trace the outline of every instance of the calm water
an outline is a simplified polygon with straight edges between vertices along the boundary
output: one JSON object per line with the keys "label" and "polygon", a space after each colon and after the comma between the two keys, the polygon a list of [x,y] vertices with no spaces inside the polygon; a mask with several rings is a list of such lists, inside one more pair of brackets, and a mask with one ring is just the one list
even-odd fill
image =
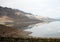
{"label": "calm water", "polygon": [[[60,38],[60,21],[55,21],[57,22],[45,23],[41,24],[43,23],[41,23],[30,26],[29,25],[29,29],[24,30],[27,31],[33,32],[29,35],[31,36],[36,37],[46,37],[57,38],[55,37],[59,38],[58,37]],[[31,27],[31,28],[30,29],[30,27]]]}

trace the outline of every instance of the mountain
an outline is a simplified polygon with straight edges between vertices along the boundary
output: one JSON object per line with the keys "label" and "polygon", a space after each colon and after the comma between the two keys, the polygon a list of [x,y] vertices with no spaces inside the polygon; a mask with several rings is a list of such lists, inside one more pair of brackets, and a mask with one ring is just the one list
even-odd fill
{"label": "mountain", "polygon": [[[7,7],[0,7],[0,17],[3,17],[4,16],[6,17],[6,16],[11,18],[15,20],[19,20],[20,19],[20,21],[23,21],[24,20],[24,23],[26,21],[26,22],[30,20],[31,21],[33,20],[28,17],[28,16],[26,16],[26,14],[28,15],[28,14],[31,15],[31,14],[24,12],[20,10],[17,10],[17,9],[11,9],[11,8],[7,8]],[[33,19],[35,21],[36,20],[37,21],[38,19]],[[21,19],[21,18],[23,18]],[[29,19],[27,20],[27,19]],[[35,17],[34,17],[35,18]],[[25,19],[25,20],[24,19]]]}
{"label": "mountain", "polygon": [[36,18],[41,20],[45,22],[51,22],[56,20],[57,19],[46,17],[40,16],[36,16]]}
{"label": "mountain", "polygon": [[5,7],[1,7],[0,5],[0,24],[5,24],[3,25],[9,26],[15,28],[21,28],[22,30],[22,28],[30,25],[33,24],[45,22],[50,22],[55,20],[55,19],[47,17],[37,16],[30,13],[27,13],[23,11],[16,9],[9,8]]}
{"label": "mountain", "polygon": [[20,10],[9,8],[5,7],[1,7],[0,5],[0,24],[3,24],[11,27],[20,28],[33,24],[41,22],[43,22],[43,21],[38,19],[33,15],[31,13],[27,13]]}

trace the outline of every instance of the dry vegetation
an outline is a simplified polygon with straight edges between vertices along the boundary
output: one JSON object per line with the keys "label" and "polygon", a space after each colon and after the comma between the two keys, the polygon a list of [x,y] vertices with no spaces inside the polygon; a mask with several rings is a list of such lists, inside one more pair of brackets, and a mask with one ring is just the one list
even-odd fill
{"label": "dry vegetation", "polygon": [[60,42],[60,38],[18,38],[6,37],[0,37],[0,42]]}

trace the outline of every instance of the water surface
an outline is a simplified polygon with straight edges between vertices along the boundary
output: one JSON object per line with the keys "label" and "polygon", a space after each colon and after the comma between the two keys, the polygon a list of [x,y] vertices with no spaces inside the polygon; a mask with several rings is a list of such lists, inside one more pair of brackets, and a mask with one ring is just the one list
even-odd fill
{"label": "water surface", "polygon": [[[33,32],[29,35],[31,36],[36,37],[47,37],[56,38],[60,38],[60,21],[54,21],[56,22],[46,23],[39,23],[31,26],[27,27],[30,29],[27,29],[24,31],[28,31]],[[29,27],[32,27],[30,28]]]}

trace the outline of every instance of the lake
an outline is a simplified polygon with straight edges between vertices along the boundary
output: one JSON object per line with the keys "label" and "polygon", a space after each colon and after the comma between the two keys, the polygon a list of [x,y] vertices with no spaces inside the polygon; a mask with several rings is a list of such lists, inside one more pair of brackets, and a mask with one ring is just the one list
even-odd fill
{"label": "lake", "polygon": [[60,38],[60,21],[54,21],[56,22],[44,23],[39,23],[34,25],[30,25],[27,30],[26,28],[25,31],[29,31],[32,32],[29,36],[35,37],[39,37],[48,38]]}

